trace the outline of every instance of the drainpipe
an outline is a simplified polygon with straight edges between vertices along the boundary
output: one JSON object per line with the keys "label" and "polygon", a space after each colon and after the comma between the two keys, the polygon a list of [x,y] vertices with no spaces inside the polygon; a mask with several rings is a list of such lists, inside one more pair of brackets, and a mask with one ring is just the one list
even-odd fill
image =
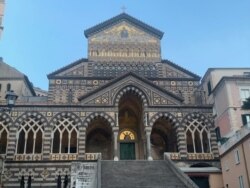
{"label": "drainpipe", "polygon": [[246,173],[248,185],[247,187],[250,187],[249,173],[248,171],[246,159],[244,148],[243,143],[241,144],[243,153],[244,162],[246,169]]}

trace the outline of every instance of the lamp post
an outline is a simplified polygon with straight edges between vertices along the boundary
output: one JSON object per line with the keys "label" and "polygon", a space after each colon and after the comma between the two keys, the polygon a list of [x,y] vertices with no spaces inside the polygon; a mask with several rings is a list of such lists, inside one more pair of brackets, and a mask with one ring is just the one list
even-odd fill
{"label": "lamp post", "polygon": [[15,100],[16,101],[18,97],[17,93],[16,95],[12,89],[10,92],[9,90],[6,94],[5,98],[7,103],[7,107],[4,107],[0,108],[0,112],[6,112],[6,111],[10,112],[12,108],[15,104]]}
{"label": "lamp post", "polygon": [[[18,97],[18,95],[14,93],[14,92],[12,89],[10,92],[9,90],[6,94],[5,98],[7,103],[7,107],[0,107],[0,112],[6,112],[7,110],[9,113],[15,104],[15,102]],[[2,178],[4,170],[4,159],[1,155],[0,157],[0,187],[3,187],[2,182],[3,184],[2,179]]]}

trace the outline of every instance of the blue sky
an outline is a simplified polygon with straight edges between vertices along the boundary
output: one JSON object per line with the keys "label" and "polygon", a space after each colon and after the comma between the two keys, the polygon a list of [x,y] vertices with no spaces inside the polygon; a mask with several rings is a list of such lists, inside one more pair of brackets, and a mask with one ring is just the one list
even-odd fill
{"label": "blue sky", "polygon": [[46,90],[48,89],[48,83],[47,74],[52,72],[81,58],[87,58],[87,41],[84,35],[84,30],[121,13],[121,7],[125,6],[128,14],[164,32],[162,43],[162,58],[170,60],[188,70],[201,76],[203,76],[207,69],[213,67],[250,67],[250,0],[211,0],[207,1],[203,0],[123,0],[73,0],[69,1],[57,0],[21,0],[23,1],[6,0],[5,13],[3,22],[4,28],[3,34],[0,40],[0,57],[3,57],[4,61],[27,75],[32,83],[36,86]]}

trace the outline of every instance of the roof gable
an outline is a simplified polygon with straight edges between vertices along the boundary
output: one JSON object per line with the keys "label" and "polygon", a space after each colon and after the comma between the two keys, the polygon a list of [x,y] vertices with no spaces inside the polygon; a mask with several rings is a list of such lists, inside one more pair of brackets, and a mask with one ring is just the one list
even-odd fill
{"label": "roof gable", "polygon": [[0,60],[0,80],[1,78],[6,79],[6,78],[11,79],[24,80],[25,83],[26,81],[27,86],[34,97],[36,95],[32,84],[29,80],[27,76],[19,71],[13,67],[12,67],[9,65]]}
{"label": "roof gable", "polygon": [[164,33],[161,31],[131,16],[125,13],[122,13],[110,19],[99,24],[88,29],[84,31],[84,33],[87,38],[92,35],[104,30],[111,26],[121,22],[121,21],[125,21],[124,20],[137,27],[145,31],[146,32],[151,34],[155,36],[160,39],[162,38]]}
{"label": "roof gable", "polygon": [[[170,67],[176,69],[171,71],[177,72],[176,71],[178,70],[179,74],[179,76],[183,78],[187,77],[192,78],[196,80],[200,80],[201,78],[201,77],[197,75],[182,67],[168,60],[162,60],[162,63],[169,66]],[[169,77],[167,74],[166,77]]]}
{"label": "roof gable", "polygon": [[150,103],[149,105],[155,106],[156,105],[179,105],[183,102],[183,98],[163,89],[154,84],[146,79],[142,78],[131,72],[130,72],[126,74],[125,74],[98,88],[80,97],[79,98],[79,102],[80,100],[82,104],[87,105],[104,105],[100,102],[103,98],[107,98],[103,101],[105,101],[105,105],[114,105],[114,101],[115,97],[119,91],[128,86],[136,87],[140,89],[147,97],[149,99]]}
{"label": "roof gable", "polygon": [[1,61],[0,62],[0,77],[3,78],[24,78],[24,74],[19,71],[13,67],[12,67],[9,65]]}
{"label": "roof gable", "polygon": [[84,62],[88,62],[88,59],[81,58],[83,59],[80,59],[72,63],[57,70],[47,75],[47,76],[49,79],[54,77],[56,76],[60,76],[64,75],[62,76],[69,75],[67,76],[71,75],[70,76],[74,75],[79,76],[79,74],[83,75],[83,71],[81,74],[80,72],[74,73],[75,68],[76,69],[79,69],[79,65],[80,67]]}

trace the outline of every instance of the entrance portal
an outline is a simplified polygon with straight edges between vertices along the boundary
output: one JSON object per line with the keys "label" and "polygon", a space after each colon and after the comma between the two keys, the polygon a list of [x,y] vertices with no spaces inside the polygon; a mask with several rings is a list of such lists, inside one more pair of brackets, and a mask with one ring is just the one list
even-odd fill
{"label": "entrance portal", "polygon": [[120,159],[123,160],[135,160],[135,143],[120,143]]}
{"label": "entrance portal", "polygon": [[126,160],[145,159],[145,157],[146,151],[144,150],[145,142],[145,137],[143,117],[143,108],[141,100],[137,94],[132,91],[128,91],[128,92],[124,94],[121,98],[119,102],[119,110],[118,114],[119,122],[119,137],[120,155],[120,159]]}

